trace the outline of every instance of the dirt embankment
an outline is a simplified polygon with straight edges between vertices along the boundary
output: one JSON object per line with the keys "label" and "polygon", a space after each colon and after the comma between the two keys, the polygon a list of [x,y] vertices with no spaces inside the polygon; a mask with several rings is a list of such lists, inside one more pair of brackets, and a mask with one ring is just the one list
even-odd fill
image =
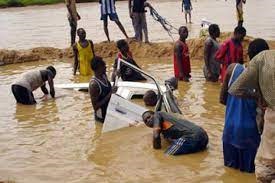
{"label": "dirt embankment", "polygon": [[[57,60],[61,59],[66,60],[73,58],[73,54],[71,48],[62,49],[47,47],[32,48],[34,49],[15,51],[17,50],[0,50],[0,65],[4,65],[8,64],[28,62],[34,61],[51,60]],[[142,58],[149,57],[147,58],[162,57],[172,57],[173,53],[173,42],[167,42],[161,43],[141,44],[136,42],[130,41],[130,48],[135,58]],[[187,42],[189,46],[190,53],[191,59],[203,59],[203,54],[204,44],[205,38],[198,38],[194,39],[189,39]],[[109,43],[101,43],[95,44],[95,51],[96,55],[106,58],[111,57],[115,57],[118,51],[116,47],[115,42]],[[250,37],[247,37],[243,42],[244,50],[245,54],[249,43],[254,38]],[[219,41],[221,42],[230,37],[230,33],[223,33],[221,36]],[[275,49],[275,41],[268,41],[271,49]],[[248,56],[245,56],[246,61]]]}

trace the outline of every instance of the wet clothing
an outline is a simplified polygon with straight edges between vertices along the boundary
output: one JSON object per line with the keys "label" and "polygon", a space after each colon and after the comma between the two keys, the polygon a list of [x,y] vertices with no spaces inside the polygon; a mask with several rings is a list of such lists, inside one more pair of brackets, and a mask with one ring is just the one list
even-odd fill
{"label": "wet clothing", "polygon": [[100,4],[101,4],[100,8],[101,12],[101,20],[106,21],[107,21],[108,15],[111,21],[115,21],[118,20],[118,16],[116,12],[115,4],[115,0],[100,0]]}
{"label": "wet clothing", "polygon": [[[11,87],[12,91],[13,94],[17,102],[22,104],[29,105],[35,104],[36,102],[35,100],[32,92],[38,88],[44,86],[46,81],[49,79],[49,74],[53,79],[54,77],[51,71],[45,70],[35,71],[30,71],[26,73],[22,74],[22,76],[13,83]],[[47,88],[45,92],[45,90],[42,90],[44,94],[48,94]]]}
{"label": "wet clothing", "polygon": [[260,182],[270,182],[275,176],[275,137],[275,80],[274,74],[275,72],[275,50],[266,50],[268,51],[263,51],[254,57],[250,62],[247,69],[245,70],[231,87],[229,93],[233,95],[245,97],[254,97],[259,95],[263,98],[267,105],[267,108],[264,115],[264,126],[260,144],[256,157],[256,171],[255,169],[257,180]]}
{"label": "wet clothing", "polygon": [[[254,162],[256,154],[260,141],[260,136],[257,125],[256,120],[256,111],[257,105],[256,100],[252,99],[245,99],[228,94],[226,102],[226,106],[225,121],[224,129],[223,133],[224,161],[225,166],[227,166],[238,169],[242,171],[249,172],[254,172],[255,169]],[[239,64],[235,64],[233,70],[231,74],[227,73],[226,77],[230,77],[230,79],[226,78],[223,84],[228,85],[228,89],[232,85],[241,74],[244,70],[244,66]]]}
{"label": "wet clothing", "polygon": [[217,60],[222,64],[221,73],[221,83],[222,81],[223,83],[226,72],[228,66],[232,63],[238,63],[243,64],[243,49],[242,44],[237,42],[232,39],[228,39],[230,40],[226,40],[220,47],[216,53],[216,60]]}
{"label": "wet clothing", "polygon": [[154,141],[160,141],[160,133],[163,134],[164,138],[172,142],[166,151],[166,154],[175,155],[185,154],[197,152],[205,149],[208,143],[208,136],[205,130],[193,123],[183,119],[179,118],[179,116],[174,115],[164,112],[155,112],[153,120],[154,126]]}
{"label": "wet clothing", "polygon": [[[190,78],[191,69],[190,62],[189,49],[187,44],[186,43],[179,40],[176,42],[182,46],[182,60],[178,61],[181,62],[183,62],[182,63],[183,69],[182,67],[183,73],[183,77]],[[185,79],[184,78],[180,78],[179,75],[180,70],[179,67],[177,58],[176,54],[178,54],[174,52],[174,73],[175,77],[181,80]]]}
{"label": "wet clothing", "polygon": [[81,46],[79,42],[76,45],[76,47],[78,51],[79,69],[80,75],[86,76],[91,75],[92,75],[93,72],[91,68],[91,62],[94,57],[93,51],[92,50],[92,46],[90,42],[90,41],[86,40],[88,41],[88,46],[84,48]]}
{"label": "wet clothing", "polygon": [[144,5],[146,1],[147,0],[133,0],[133,8],[132,6],[133,13],[144,13],[145,11],[145,5]]}
{"label": "wet clothing", "polygon": [[14,84],[13,83],[11,90],[12,88],[12,92],[18,104],[19,103],[26,105],[32,105],[36,103],[35,99],[32,92],[26,88],[22,86]]}
{"label": "wet clothing", "polygon": [[[214,81],[218,81],[220,73],[220,63],[216,60],[215,56],[220,46],[218,42],[217,41],[210,37],[208,37],[205,42],[205,50],[207,46],[211,46],[211,48],[208,54],[209,54],[209,58],[206,58],[206,54],[205,56],[205,64],[203,70],[205,78],[208,80]],[[212,74],[210,75],[209,76],[209,72],[210,70]],[[208,60],[208,64],[206,61],[206,60]]]}
{"label": "wet clothing", "polygon": [[132,23],[134,28],[135,34],[135,39],[138,41],[142,41],[143,39],[143,32],[144,34],[144,38],[145,42],[149,42],[148,33],[148,31],[146,19],[146,14],[144,12],[142,13],[133,12]]}
{"label": "wet clothing", "polygon": [[[105,98],[111,91],[112,89],[111,84],[108,80],[106,75],[105,77],[105,81],[104,82],[100,80],[94,76],[91,80],[90,83],[94,81],[98,86],[99,88],[99,96],[98,101],[99,101]],[[95,118],[96,120],[101,122],[103,123],[105,119],[108,105],[109,101],[108,101],[96,111],[94,112]]]}
{"label": "wet clothing", "polygon": [[[142,76],[143,75],[139,73],[125,65],[121,65],[120,69],[121,77],[123,81],[142,81],[146,80],[146,78]],[[116,60],[115,58],[115,62],[113,66],[114,69],[117,69],[118,59],[118,58],[122,59],[135,66],[139,68],[140,68],[134,60],[132,56],[132,54],[129,50],[129,54],[128,52],[127,56],[122,55],[122,53],[120,52],[118,53],[117,58]]]}

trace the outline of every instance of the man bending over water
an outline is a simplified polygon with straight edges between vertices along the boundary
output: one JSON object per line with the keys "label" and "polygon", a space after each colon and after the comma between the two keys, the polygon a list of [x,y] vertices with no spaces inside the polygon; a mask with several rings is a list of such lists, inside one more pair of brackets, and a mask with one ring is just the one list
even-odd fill
{"label": "man bending over water", "polygon": [[160,112],[146,111],[142,116],[143,120],[148,127],[153,128],[153,145],[154,149],[161,149],[161,139],[160,134],[164,134],[163,135],[165,139],[171,142],[171,144],[168,148],[165,153],[169,155],[176,155],[194,153],[206,149],[208,142],[208,136],[204,129],[186,120],[182,119],[175,115],[164,112]]}
{"label": "man bending over water", "polygon": [[30,71],[26,73],[22,74],[22,76],[12,84],[11,89],[12,87],[12,92],[17,102],[23,104],[27,105],[31,105],[36,104],[36,101],[34,97],[32,92],[38,88],[41,87],[42,92],[46,95],[43,96],[46,97],[49,93],[46,87],[46,82],[48,82],[50,89],[50,93],[53,99],[55,97],[55,93],[53,80],[56,74],[56,70],[53,66],[49,66],[44,70],[42,70]]}

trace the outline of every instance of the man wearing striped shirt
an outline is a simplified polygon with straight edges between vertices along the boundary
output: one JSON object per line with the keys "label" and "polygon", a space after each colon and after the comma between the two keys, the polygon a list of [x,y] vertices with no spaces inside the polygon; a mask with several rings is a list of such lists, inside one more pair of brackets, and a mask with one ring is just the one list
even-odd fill
{"label": "man wearing striped shirt", "polygon": [[118,26],[127,39],[128,39],[127,33],[126,32],[123,26],[119,20],[118,16],[116,12],[115,4],[115,0],[99,0],[99,2],[101,5],[100,9],[101,11],[101,20],[103,20],[104,24],[104,31],[109,42],[110,42],[108,27],[108,15],[110,19],[110,20],[115,22]]}

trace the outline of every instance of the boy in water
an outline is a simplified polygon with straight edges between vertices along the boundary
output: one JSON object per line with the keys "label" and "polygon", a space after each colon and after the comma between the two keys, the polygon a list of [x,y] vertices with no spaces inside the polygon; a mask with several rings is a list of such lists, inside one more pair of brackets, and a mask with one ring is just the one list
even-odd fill
{"label": "boy in water", "polygon": [[[113,66],[112,81],[114,81],[117,73],[117,66],[118,60],[119,58],[124,60],[129,63],[139,68],[140,68],[137,64],[133,58],[131,51],[130,51],[128,43],[124,40],[121,40],[117,41],[117,47],[119,50],[117,57]],[[141,74],[130,68],[128,66],[122,65],[120,69],[120,74],[123,81],[142,81],[147,80]]]}
{"label": "boy in water", "polygon": [[50,89],[50,93],[53,99],[55,96],[55,92],[53,80],[56,74],[56,69],[52,66],[48,66],[46,69],[42,70],[29,71],[29,72],[22,74],[20,78],[13,83],[11,87],[12,88],[12,92],[17,102],[26,105],[31,105],[36,104],[36,101],[34,97],[32,92],[38,88],[40,87],[44,95],[42,98],[46,98],[49,93],[46,87],[46,82],[48,82]]}
{"label": "boy in water", "polygon": [[187,13],[189,16],[189,23],[193,23],[191,21],[191,11],[193,8],[192,7],[191,0],[182,0],[182,13],[184,9],[185,13],[185,17],[186,23],[188,23],[187,20]]}
{"label": "boy in water", "polygon": [[153,128],[153,149],[161,149],[161,133],[165,139],[172,143],[171,144],[166,151],[166,155],[177,155],[193,153],[206,149],[208,142],[208,136],[205,130],[193,123],[178,117],[177,115],[159,111],[155,112],[151,111],[146,111],[142,116],[143,120],[147,127]]}
{"label": "boy in water", "polygon": [[186,44],[186,40],[188,36],[188,30],[186,26],[181,26],[179,29],[179,34],[180,38],[179,39],[176,43],[174,47],[174,73],[176,78],[184,81],[189,82],[189,78],[191,78],[191,74],[190,76],[191,70],[190,61],[188,45]]}
{"label": "boy in water", "polygon": [[74,63],[74,67],[73,74],[75,75],[78,68],[79,68],[79,71],[80,75],[87,76],[92,74],[92,71],[90,65],[91,65],[91,61],[94,57],[95,56],[94,51],[94,46],[92,41],[86,39],[86,33],[84,29],[83,28],[79,28],[77,31],[78,37],[79,37],[79,41],[77,43],[73,45],[74,57],[75,62]]}

